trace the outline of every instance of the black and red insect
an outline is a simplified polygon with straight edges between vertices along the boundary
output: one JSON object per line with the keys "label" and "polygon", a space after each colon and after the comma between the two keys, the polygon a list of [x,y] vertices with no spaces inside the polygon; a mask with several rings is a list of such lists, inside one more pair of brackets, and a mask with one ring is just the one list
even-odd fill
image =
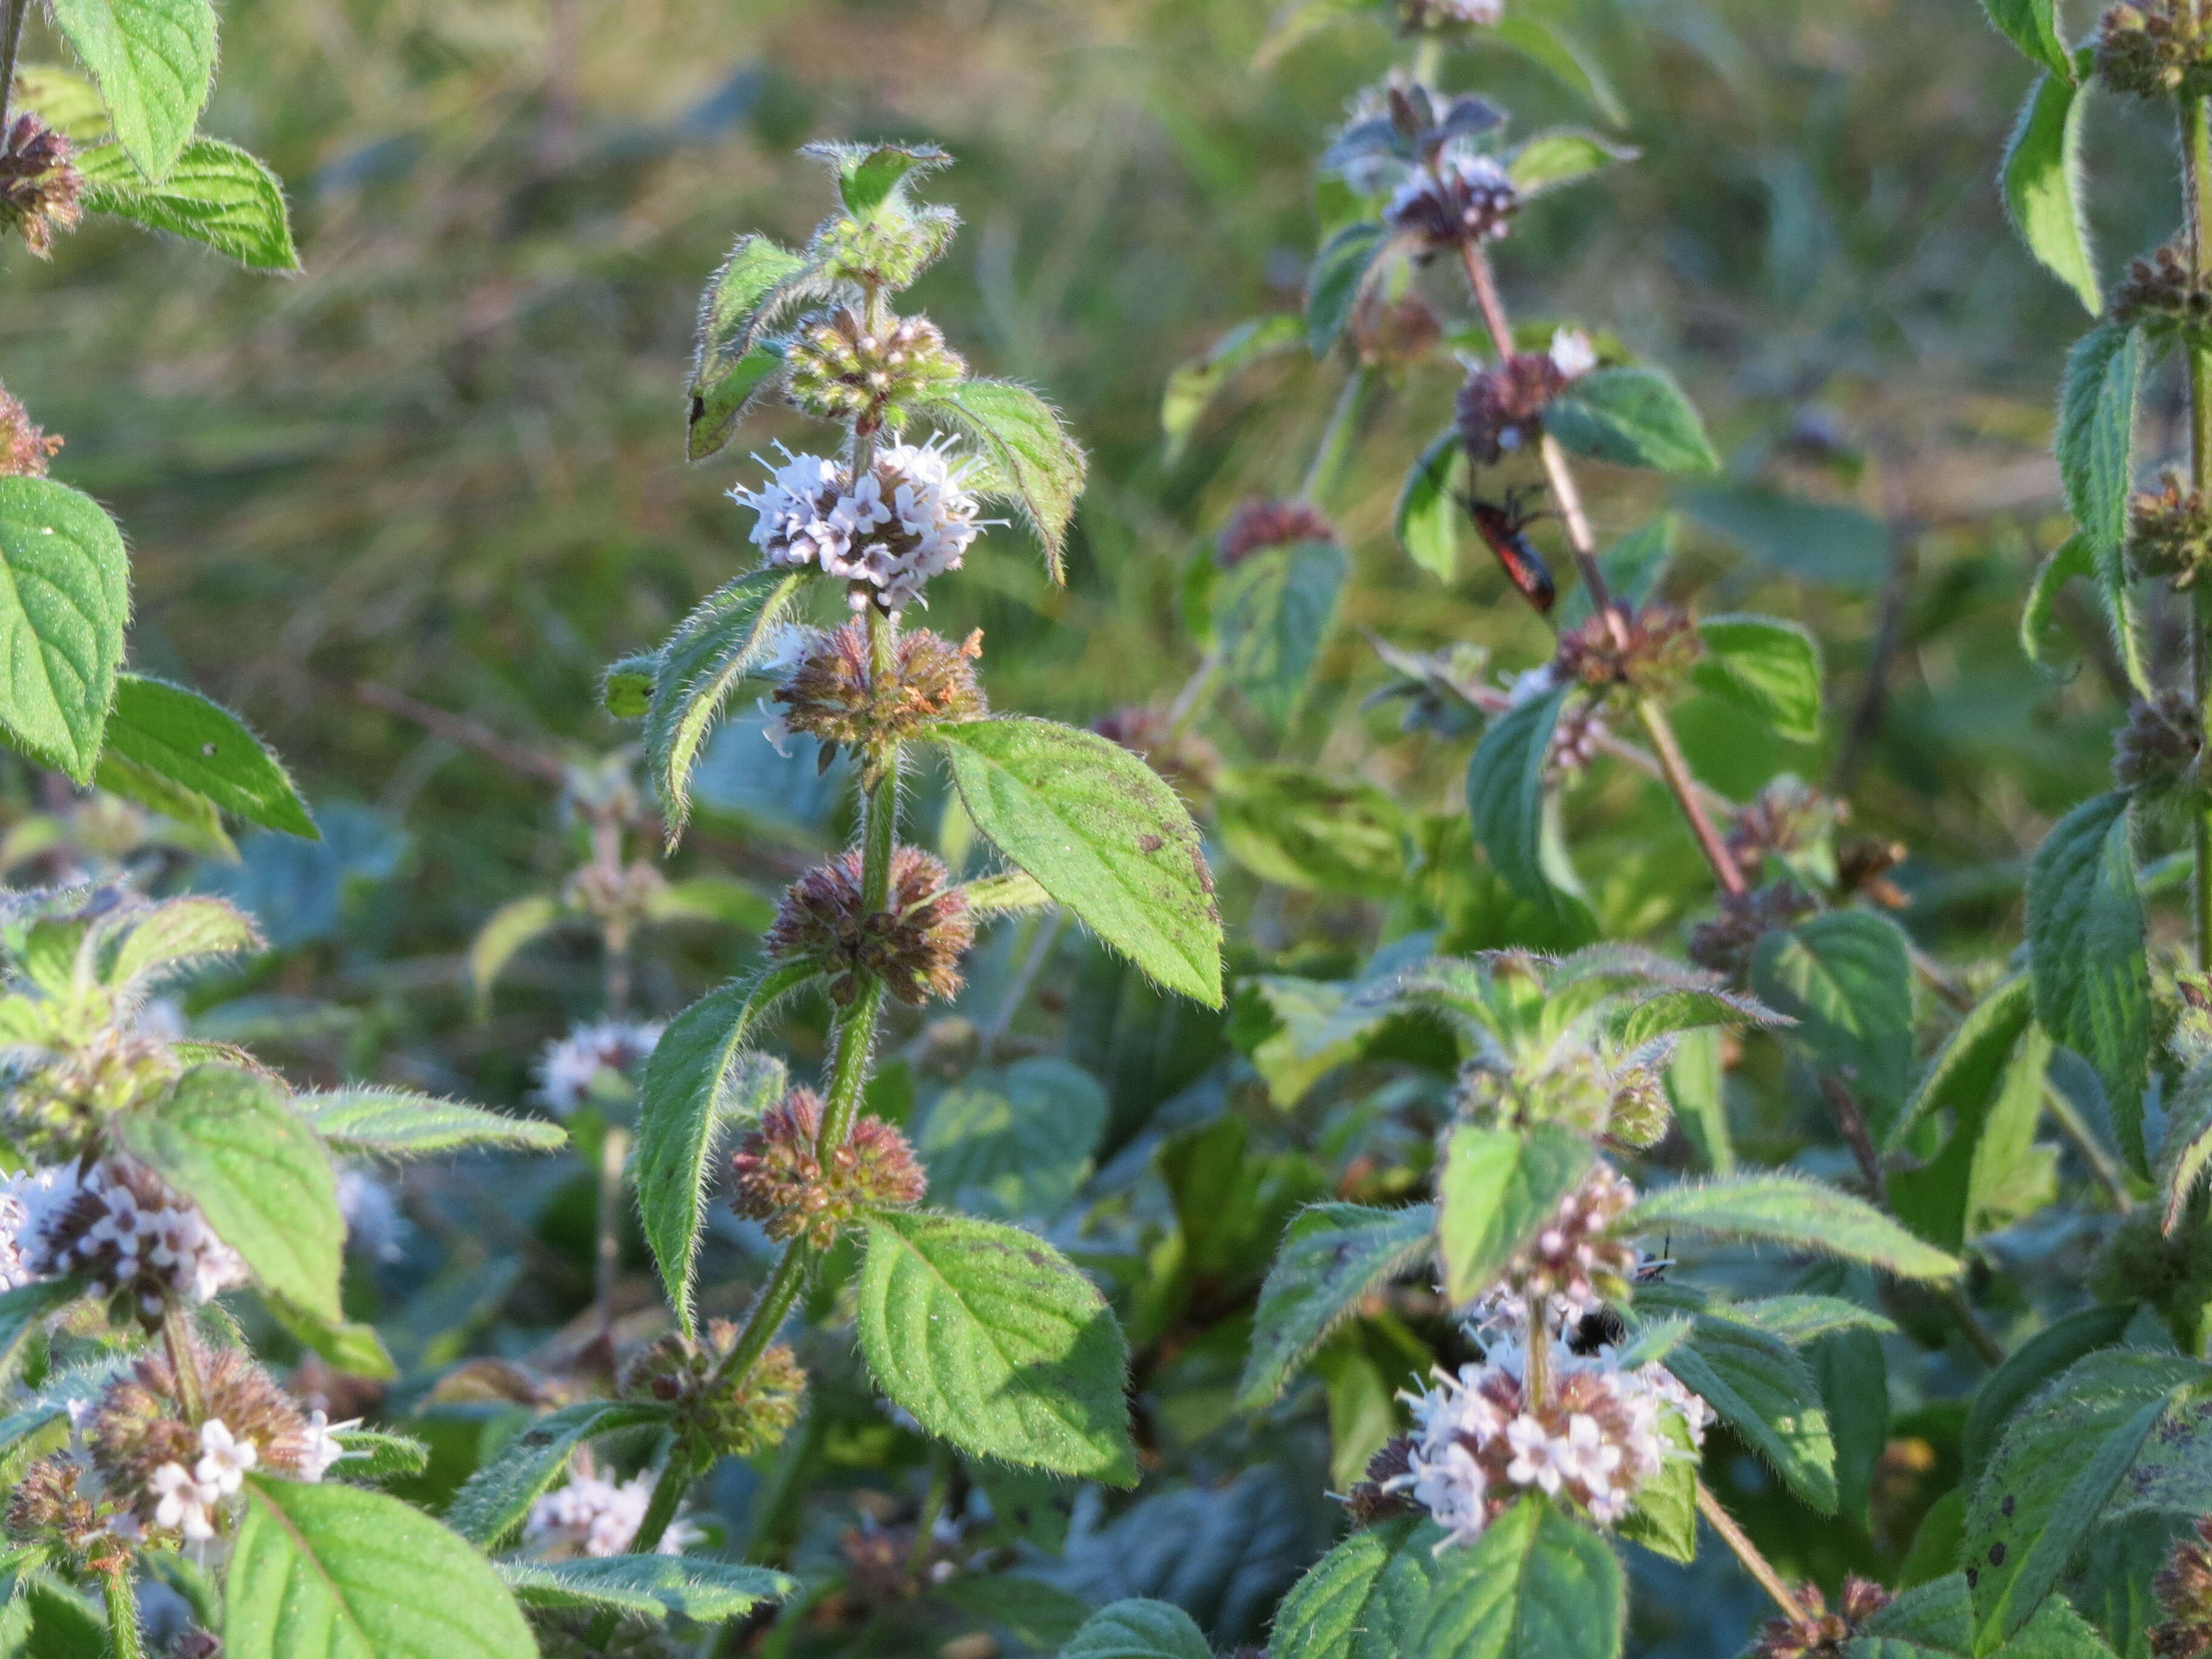
{"label": "black and red insect", "polygon": [[1466,503],[1468,512],[1510,581],[1539,612],[1548,613],[1556,600],[1556,588],[1551,573],[1524,533],[1528,526],[1544,514],[1522,508],[1523,491],[1509,489],[1502,504],[1471,496]]}

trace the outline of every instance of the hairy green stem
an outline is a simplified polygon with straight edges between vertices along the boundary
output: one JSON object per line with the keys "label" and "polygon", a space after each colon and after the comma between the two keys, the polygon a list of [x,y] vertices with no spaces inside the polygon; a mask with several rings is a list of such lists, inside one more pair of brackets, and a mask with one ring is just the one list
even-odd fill
{"label": "hairy green stem", "polygon": [[1698,1510],[1788,1619],[1800,1622],[1807,1620],[1807,1611],[1778,1572],[1700,1478],[1696,1481],[1696,1503]]}
{"label": "hairy green stem", "polygon": [[629,1137],[627,1128],[611,1123],[603,1131],[600,1150],[594,1276],[594,1299],[598,1329],[602,1335],[611,1335],[615,1319],[614,1297],[620,1253],[620,1227]]}
{"label": "hairy green stem", "polygon": [[105,1601],[113,1659],[144,1659],[145,1650],[139,1624],[139,1613],[134,1583],[127,1566],[111,1569],[104,1577]]}
{"label": "hairy green stem", "polygon": [[2118,1212],[2124,1213],[2133,1206],[2134,1199],[2121,1166],[2098,1139],[2069,1099],[2046,1081],[2044,1090],[2044,1103],[2053,1121],[2081,1157],[2096,1183],[2106,1192]]}
{"label": "hairy green stem", "polygon": [[179,1401],[190,1422],[198,1425],[206,1418],[204,1396],[189,1326],[189,1316],[173,1303],[163,1314],[162,1333],[165,1348],[175,1376]]}
{"label": "hairy green stem", "polygon": [[30,0],[8,0],[3,33],[0,33],[0,134],[3,134],[10,115],[21,36],[30,6]]}
{"label": "hairy green stem", "polygon": [[1333,487],[1348,456],[1359,410],[1375,378],[1373,370],[1358,366],[1347,374],[1316,447],[1300,489],[1300,500],[1318,509]]}
{"label": "hairy green stem", "polygon": [[1674,732],[1662,709],[1651,700],[1638,698],[1636,710],[1651,741],[1668,786],[1723,891],[1734,898],[1747,891],[1747,881],[1736,859],[1730,853],[1711,815],[1706,811],[1697,784]]}
{"label": "hairy green stem", "polygon": [[[2205,99],[2187,94],[2179,100],[2179,118],[2187,237],[2192,273],[2201,280],[2212,268],[2212,136],[2209,136]],[[2186,347],[2191,489],[2200,491],[2212,484],[2212,346],[2192,339]],[[2191,814],[2191,915],[2196,965],[2200,971],[2212,969],[2212,823],[2202,802]],[[2208,675],[2212,675],[2212,647],[2208,647],[2206,613],[2202,602],[2192,600],[2189,610],[2188,667],[2191,696],[2201,726],[2204,722]]]}

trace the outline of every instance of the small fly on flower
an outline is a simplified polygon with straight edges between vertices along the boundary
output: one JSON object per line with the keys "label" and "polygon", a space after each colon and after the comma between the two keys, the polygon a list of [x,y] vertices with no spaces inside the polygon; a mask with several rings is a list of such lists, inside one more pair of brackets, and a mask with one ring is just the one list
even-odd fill
{"label": "small fly on flower", "polygon": [[1556,587],[1547,567],[1525,536],[1526,526],[1544,514],[1524,510],[1522,504],[1528,491],[1509,488],[1502,504],[1469,496],[1464,504],[1476,527],[1512,584],[1540,613],[1548,613],[1556,599]]}

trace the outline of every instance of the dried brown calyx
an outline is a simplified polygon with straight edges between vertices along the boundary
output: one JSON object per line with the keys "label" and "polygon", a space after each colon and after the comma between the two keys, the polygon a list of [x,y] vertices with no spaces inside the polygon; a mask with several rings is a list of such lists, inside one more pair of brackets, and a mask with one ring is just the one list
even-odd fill
{"label": "dried brown calyx", "polygon": [[884,908],[872,910],[865,902],[862,854],[854,849],[809,872],[787,890],[764,943],[771,957],[783,961],[811,961],[824,974],[830,995],[841,1005],[853,1001],[864,975],[879,978],[899,1000],[915,1006],[956,995],[961,984],[960,961],[973,940],[974,921],[963,890],[951,884],[944,862],[917,848],[902,847],[894,851]]}
{"label": "dried brown calyx", "polygon": [[869,1210],[908,1206],[920,1201],[927,1189],[927,1177],[904,1137],[896,1127],[865,1115],[855,1121],[843,1145],[825,1152],[818,1146],[823,1110],[821,1097],[811,1090],[797,1089],[764,1115],[759,1125],[746,1134],[732,1157],[732,1206],[740,1215],[757,1221],[777,1241],[803,1236],[818,1248],[827,1248],[844,1228]]}

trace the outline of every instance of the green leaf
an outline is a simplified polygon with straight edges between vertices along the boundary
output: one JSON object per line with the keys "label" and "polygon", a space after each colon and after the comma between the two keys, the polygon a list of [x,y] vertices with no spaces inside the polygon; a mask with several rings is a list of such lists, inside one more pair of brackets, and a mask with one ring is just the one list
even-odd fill
{"label": "green leaf", "polygon": [[2023,1626],[2051,1591],[2171,1406],[2203,1383],[2204,1367],[2176,1356],[2126,1349],[2091,1352],[2049,1384],[2014,1416],[1968,1498],[1961,1562],[1967,1569],[1975,1610],[1975,1652],[1987,1655]]}
{"label": "green leaf", "polygon": [[809,154],[830,154],[835,162],[841,199],[848,213],[855,220],[866,222],[902,193],[906,179],[948,166],[952,158],[934,145],[884,144],[866,145],[810,146]]}
{"label": "green leaf", "polygon": [[[1599,565],[1611,598],[1632,609],[1641,606],[1654,592],[1674,557],[1677,520],[1672,514],[1662,514],[1612,544],[1599,556]],[[1555,621],[1562,632],[1587,622],[1595,612],[1588,587],[1578,586],[1560,600]]]}
{"label": "green leaf", "polygon": [[125,992],[179,966],[262,948],[264,940],[250,918],[225,900],[210,896],[187,896],[160,902],[145,912],[115,943],[103,967],[102,977],[112,988]]}
{"label": "green leaf", "polygon": [[2145,953],[2145,926],[2130,838],[2128,795],[2117,790],[2081,803],[2051,828],[2031,864],[2026,890],[2027,938],[2038,1018],[2051,1036],[2088,1061],[2103,1082],[2120,1146],[2138,1174],[2149,1170],[2142,1117],[2151,1030],[2150,989]]}
{"label": "green leaf", "polygon": [[1455,427],[1449,427],[1431,442],[1407,473],[1395,508],[1395,528],[1399,543],[1416,563],[1448,585],[1457,578],[1458,498],[1467,487],[1468,459]]}
{"label": "green leaf", "polygon": [[1224,678],[1261,715],[1279,729],[1286,725],[1303,698],[1350,567],[1343,550],[1333,542],[1310,541],[1255,551],[1239,562],[1223,580],[1216,608]]}
{"label": "green leaf", "polygon": [[1679,1123],[1710,1173],[1725,1176],[1735,1173],[1736,1160],[1726,1102],[1722,1031],[1710,1028],[1682,1034],[1666,1070],[1667,1087]]}
{"label": "green leaf", "polygon": [[2131,1304],[2091,1306],[2057,1321],[2013,1351],[1976,1393],[1961,1434],[1960,1450],[1964,1473],[1969,1482],[1976,1479],[1997,1446],[2008,1422],[2028,1398],[2087,1354],[2119,1345],[2137,1309]]}
{"label": "green leaf", "polygon": [[221,140],[193,138],[163,179],[150,184],[119,144],[104,144],[78,152],[77,163],[86,182],[82,206],[204,244],[249,268],[288,272],[300,269],[281,182],[266,165],[242,149]]}
{"label": "green leaf", "polygon": [[1662,371],[1649,368],[1599,368],[1575,380],[1547,406],[1544,416],[1545,429],[1570,451],[1614,464],[1681,473],[1709,472],[1719,465],[1698,414],[1674,381]]}
{"label": "green leaf", "polygon": [[219,1064],[202,1064],[187,1070],[157,1105],[113,1120],[125,1147],[199,1207],[216,1236],[240,1255],[261,1285],[321,1318],[339,1321],[338,1283],[343,1235],[331,1162],[313,1132],[290,1110],[280,1085],[264,1077]]}
{"label": "green leaf", "polygon": [[145,177],[161,182],[184,155],[210,91],[216,54],[216,16],[210,0],[50,0],[52,16],[82,60],[97,79],[118,138]]}
{"label": "green leaf", "polygon": [[94,786],[169,818],[208,857],[231,863],[239,862],[238,850],[225,830],[220,812],[212,801],[123,757],[111,744],[102,750],[94,773]]}
{"label": "green leaf", "polygon": [[1840,1260],[1859,1261],[1906,1278],[1933,1280],[1953,1278],[1960,1269],[1958,1261],[1920,1240],[1868,1203],[1826,1183],[1782,1174],[1762,1174],[1701,1184],[1683,1183],[1648,1193],[1615,1221],[1610,1231],[1619,1237],[1680,1232],[1771,1243]]}
{"label": "green leaf", "polygon": [[1488,1287],[1509,1258],[1528,1241],[1587,1172],[1593,1154],[1583,1138],[1559,1124],[1542,1123],[1523,1133],[1463,1123],[1449,1131],[1443,1169],[1437,1180],[1438,1206],[1437,1242],[1449,1297],[1455,1304],[1467,1303]]}
{"label": "green leaf", "polygon": [[244,1510],[227,1571],[222,1636],[225,1659],[535,1659],[538,1647],[512,1596],[488,1562],[429,1516],[390,1496],[338,1483],[307,1484],[250,1477],[244,1486]]}
{"label": "green leaf", "polygon": [[1120,1328],[1096,1287],[1041,1238],[1018,1229],[945,1214],[881,1213],[868,1218],[857,1311],[862,1347],[884,1392],[930,1431],[965,1452],[1113,1484],[1133,1485],[1138,1477],[1123,1392],[1127,1350]]}
{"label": "green leaf", "polygon": [[33,1281],[0,1293],[0,1382],[12,1382],[24,1361],[32,1337],[40,1329],[48,1316],[74,1302],[82,1293],[82,1286],[73,1279]]}
{"label": "green leaf", "polygon": [[2092,316],[2101,315],[2104,308],[2084,211],[2081,144],[2082,118],[2087,102],[2063,72],[2042,76],[2031,91],[2008,141],[2000,172],[2004,202],[2014,227],[2038,260],[2075,293]]}
{"label": "green leaf", "polygon": [[[1963,1574],[1952,1571],[1903,1589],[1894,1600],[1867,1619],[1858,1628],[1867,1650],[1856,1643],[1845,1648],[1846,1659],[1915,1659],[1918,1653],[1929,1650],[1948,1656],[1969,1653],[1972,1641],[1971,1598]],[[1902,1653],[1877,1645],[1883,1643],[1914,1644]]]}
{"label": "green leaf", "polygon": [[810,964],[791,962],[775,968],[756,983],[732,983],[708,994],[670,1022],[648,1060],[641,1091],[635,1181],[642,1226],[678,1318],[688,1334],[694,1329],[692,1291],[705,1183],[727,1097],[739,1087],[745,1039],[754,1024],[780,1000],[813,976]]}
{"label": "green leaf", "polygon": [[973,1074],[942,1096],[931,1109],[916,1146],[927,1168],[932,1192],[941,1201],[1004,1218],[1055,1217],[1073,1200],[1088,1174],[1109,1111],[1104,1090],[1096,1079],[1063,1059],[1039,1056]]}
{"label": "green leaf", "polygon": [[1790,929],[1767,932],[1755,949],[1751,975],[1753,988],[1762,1002],[1799,1022],[1791,1037],[1802,1044],[1817,1069],[1849,1085],[1865,1107],[1876,1140],[1883,1139],[1905,1103],[1912,1048],[1911,969],[1905,939],[1894,923],[1865,910],[1849,909],[1816,915]]}
{"label": "green leaf", "polygon": [[525,1521],[534,1501],[559,1479],[577,1449],[592,1437],[621,1430],[661,1425],[668,1421],[669,1408],[656,1403],[588,1400],[562,1407],[531,1424],[469,1478],[454,1496],[445,1514],[445,1522],[463,1537],[483,1549],[493,1549]]}
{"label": "green leaf", "polygon": [[2212,1164],[2212,1067],[2201,1062],[2187,1073],[2166,1101],[2168,1118],[2154,1171],[2154,1178],[2164,1200],[2163,1227],[2170,1236],[2179,1226],[2189,1200]]}
{"label": "green leaf", "polygon": [[1892,1151],[1922,1118],[1948,1110],[1978,1109],[2003,1076],[2021,1035],[2033,1017],[2033,985],[2027,975],[2017,975],[2002,982],[1970,1011],[1948,1039],[1917,1083],[1888,1140]]}
{"label": "green leaf", "polygon": [[2008,982],[1972,1013],[1937,1060],[1906,1115],[1949,1109],[1953,1127],[1942,1151],[1917,1169],[1898,1171],[1891,1182],[1892,1201],[1899,1217],[1931,1241],[1950,1249],[2021,1218],[2017,1193],[2034,1187],[2033,1168],[2039,1155],[2033,1144],[2040,1120],[2051,1042],[2033,1019],[2032,988],[2024,975]]}
{"label": "green leaf", "polygon": [[806,259],[759,235],[741,236],[702,296],[693,374],[689,392],[687,452],[693,461],[707,459],[726,445],[747,401],[782,361],[779,354],[755,346],[757,333],[774,311],[773,301],[805,290],[809,266]]}
{"label": "green leaf", "polygon": [[799,1588],[796,1579],[769,1569],[697,1557],[622,1554],[550,1562],[511,1561],[498,1563],[497,1572],[523,1606],[580,1610],[607,1609],[658,1620],[672,1614],[709,1624],[744,1616],[761,1605],[787,1599]]}
{"label": "green leaf", "polygon": [[1087,1623],[1092,1609],[1088,1601],[1055,1585],[1019,1571],[957,1574],[932,1589],[933,1597],[1012,1634],[1021,1645],[1038,1653],[1056,1652]]}
{"label": "green leaf", "polygon": [[1010,382],[980,378],[963,381],[917,406],[974,440],[980,462],[969,476],[968,487],[976,493],[1004,501],[1018,509],[1043,547],[1053,580],[1064,581],[1062,548],[1085,479],[1086,459],[1053,407],[1031,389]]}
{"label": "green leaf", "polygon": [[1268,1273],[1255,1316],[1251,1346],[1237,1393],[1239,1408],[1255,1411],[1272,1402],[1338,1326],[1352,1316],[1364,1297],[1411,1267],[1434,1247],[1438,1214],[1430,1203],[1386,1211],[1344,1202],[1310,1206],[1297,1216]]}
{"label": "green leaf", "polygon": [[1698,1459],[1687,1427],[1679,1413],[1670,1411],[1661,1419],[1661,1431],[1675,1451],[1658,1474],[1638,1487],[1634,1506],[1618,1525],[1620,1535],[1670,1559],[1686,1564],[1695,1559],[1698,1522],[1696,1503]]}
{"label": "green leaf", "polygon": [[1308,1571],[1284,1598],[1273,1620],[1267,1649],[1271,1659],[1400,1659],[1419,1624],[1440,1567],[1434,1547],[1440,1534],[1432,1524],[1400,1518],[1355,1532]]}
{"label": "green leaf", "polygon": [[106,732],[106,743],[125,757],[206,798],[227,811],[266,828],[313,841],[321,836],[283,763],[234,714],[196,691],[127,672],[118,676]]}
{"label": "green leaf", "polygon": [[1719,480],[1678,484],[1671,494],[1675,503],[1707,528],[1739,546],[1768,568],[1801,581],[1872,591],[1883,582],[1889,567],[1889,533],[1882,524],[1855,507],[1809,501],[1762,486]]}
{"label": "green leaf", "polygon": [[2075,65],[2064,42],[2057,0],[1984,0],[1984,7],[1992,22],[2025,54],[2064,82],[2071,82],[2075,77]]}
{"label": "green leaf", "polygon": [[1778,735],[1792,742],[1813,744],[1820,740],[1822,708],[1820,653],[1814,636],[1800,625],[1770,617],[1732,615],[1705,617],[1698,624],[1705,653],[1692,672],[1696,684],[1702,689],[1735,702],[1764,718]]}
{"label": "green leaf", "polygon": [[1012,863],[1024,870],[1103,940],[1164,986],[1214,1008],[1221,1006],[1221,926],[1196,827],[1176,793],[1135,755],[1097,735],[1033,718],[1001,718],[933,727],[931,735],[946,745],[958,794],[976,827]]}
{"label": "green leaf", "polygon": [[1611,165],[1638,159],[1641,153],[1633,147],[1613,143],[1582,129],[1563,128],[1536,133],[1516,148],[1507,159],[1507,172],[1520,196],[1526,199],[1584,178]]}
{"label": "green leaf", "polygon": [[2084,335],[2069,352],[2062,388],[2056,450],[2068,507],[2102,568],[2113,561],[2127,533],[2129,495],[2132,488],[2134,424],[2142,357],[2140,337],[2133,329],[2106,323]]}
{"label": "green leaf", "polygon": [[1898,1328],[1891,1320],[1841,1297],[1820,1294],[1794,1293],[1724,1304],[1717,1309],[1717,1315],[1765,1330],[1795,1346],[1802,1346],[1822,1337],[1841,1332],[1858,1330],[1886,1334]]}
{"label": "green leaf", "polygon": [[1314,357],[1325,358],[1346,325],[1370,272],[1389,240],[1382,225],[1363,222],[1344,227],[1332,235],[1317,253],[1308,273],[1304,298],[1308,339]]}
{"label": "green leaf", "polygon": [[1557,914],[1571,913],[1581,902],[1555,886],[1547,872],[1543,845],[1545,767],[1554,729],[1571,688],[1562,687],[1523,702],[1488,725],[1470,762],[1467,780],[1470,828],[1499,878],[1518,896]]}
{"label": "green leaf", "polygon": [[387,1382],[398,1380],[398,1369],[374,1325],[356,1322],[328,1320],[292,1305],[281,1297],[264,1291],[262,1298],[267,1310],[283,1328],[305,1348],[320,1357],[334,1369],[347,1375]]}
{"label": "green leaf", "polygon": [[2078,534],[2069,538],[2042,562],[2034,576],[2021,617],[2020,636],[2023,653],[2034,667],[2053,678],[2068,678],[2049,664],[2050,639],[2055,619],[2057,601],[2066,582],[2075,577],[2094,580],[2097,564],[2090,544]]}
{"label": "green leaf", "polygon": [[1404,1659],[1618,1659],[1626,1613],[1625,1574],[1608,1542],[1537,1497],[1523,1498],[1496,1518],[1471,1545],[1449,1549],[1438,1558],[1435,1587]]}
{"label": "green leaf", "polygon": [[395,1158],[420,1157],[468,1147],[494,1147],[515,1150],[557,1151],[568,1143],[568,1133],[560,1124],[545,1120],[520,1117],[398,1087],[362,1085],[294,1095],[291,1106],[333,1150],[348,1155]]}
{"label": "green leaf", "polygon": [[470,945],[468,963],[477,1019],[489,1018],[494,986],[508,963],[533,940],[547,933],[571,915],[558,897],[550,894],[535,894],[512,900],[491,914]]}
{"label": "green leaf", "polygon": [[1778,1336],[1722,1318],[1698,1317],[1687,1340],[1668,1354],[1667,1367],[1692,1391],[1702,1396],[1741,1440],[1766,1461],[1800,1498],[1823,1514],[1834,1515],[1838,1508],[1834,1449],[1817,1378],[1804,1360]]}
{"label": "green leaf", "polygon": [[1115,1602],[1091,1616],[1060,1650],[1060,1659],[1212,1659],[1211,1649],[1188,1614],[1172,1604],[1147,1599],[1131,1599]]}
{"label": "green leaf", "polygon": [[1180,364],[1170,373],[1163,398],[1160,416],[1170,465],[1179,459],[1205,410],[1227,380],[1250,365],[1300,343],[1305,334],[1299,319],[1290,313],[1278,313],[1243,321],[1224,335],[1202,358]]}
{"label": "green leaf", "polygon": [[610,715],[621,720],[641,720],[649,710],[658,653],[643,653],[627,657],[610,665],[601,678],[601,703]]}
{"label": "green leaf", "polygon": [[1395,896],[1403,883],[1407,868],[1407,830],[1403,812],[1387,793],[1366,782],[1338,783],[1306,768],[1291,765],[1238,767],[1217,779],[1214,805],[1221,838],[1237,863],[1262,879],[1295,889],[1383,900]]}
{"label": "green leaf", "polygon": [[112,123],[97,89],[88,78],[53,65],[18,64],[15,104],[38,114],[49,129],[60,132],[82,149],[112,137]]}
{"label": "green leaf", "polygon": [[120,535],[106,514],[89,498],[49,479],[27,477],[0,477],[0,728],[33,758],[64,771],[81,786],[89,782],[96,764],[121,657],[130,604],[128,563]]}
{"label": "green leaf", "polygon": [[431,1449],[426,1443],[404,1435],[368,1430],[337,1431],[335,1436],[345,1454],[342,1471],[349,1480],[380,1480],[419,1475],[428,1468]]}
{"label": "green leaf", "polygon": [[757,345],[731,360],[718,359],[696,379],[688,407],[687,456],[695,462],[710,458],[726,446],[746,412],[781,368],[785,361],[781,349],[774,341]]}
{"label": "green leaf", "polygon": [[1595,61],[1575,42],[1544,21],[1516,11],[1490,27],[1490,36],[1537,64],[1595,110],[1609,124],[1618,128],[1627,125],[1628,118],[1625,106]]}
{"label": "green leaf", "polygon": [[1885,1351],[1880,1338],[1869,1329],[1855,1328],[1828,1334],[1812,1343],[1805,1353],[1817,1379],[1835,1449],[1835,1473],[1840,1514],[1863,1528],[1869,1525],[1871,1489],[1876,1469],[1888,1440],[1890,1410]]}
{"label": "green leaf", "polygon": [[804,571],[764,568],[737,578],[710,595],[676,628],[657,658],[654,685],[643,732],[649,775],[661,799],[669,844],[672,848],[689,815],[690,775],[713,724],[734,687],[757,667],[806,576]]}

